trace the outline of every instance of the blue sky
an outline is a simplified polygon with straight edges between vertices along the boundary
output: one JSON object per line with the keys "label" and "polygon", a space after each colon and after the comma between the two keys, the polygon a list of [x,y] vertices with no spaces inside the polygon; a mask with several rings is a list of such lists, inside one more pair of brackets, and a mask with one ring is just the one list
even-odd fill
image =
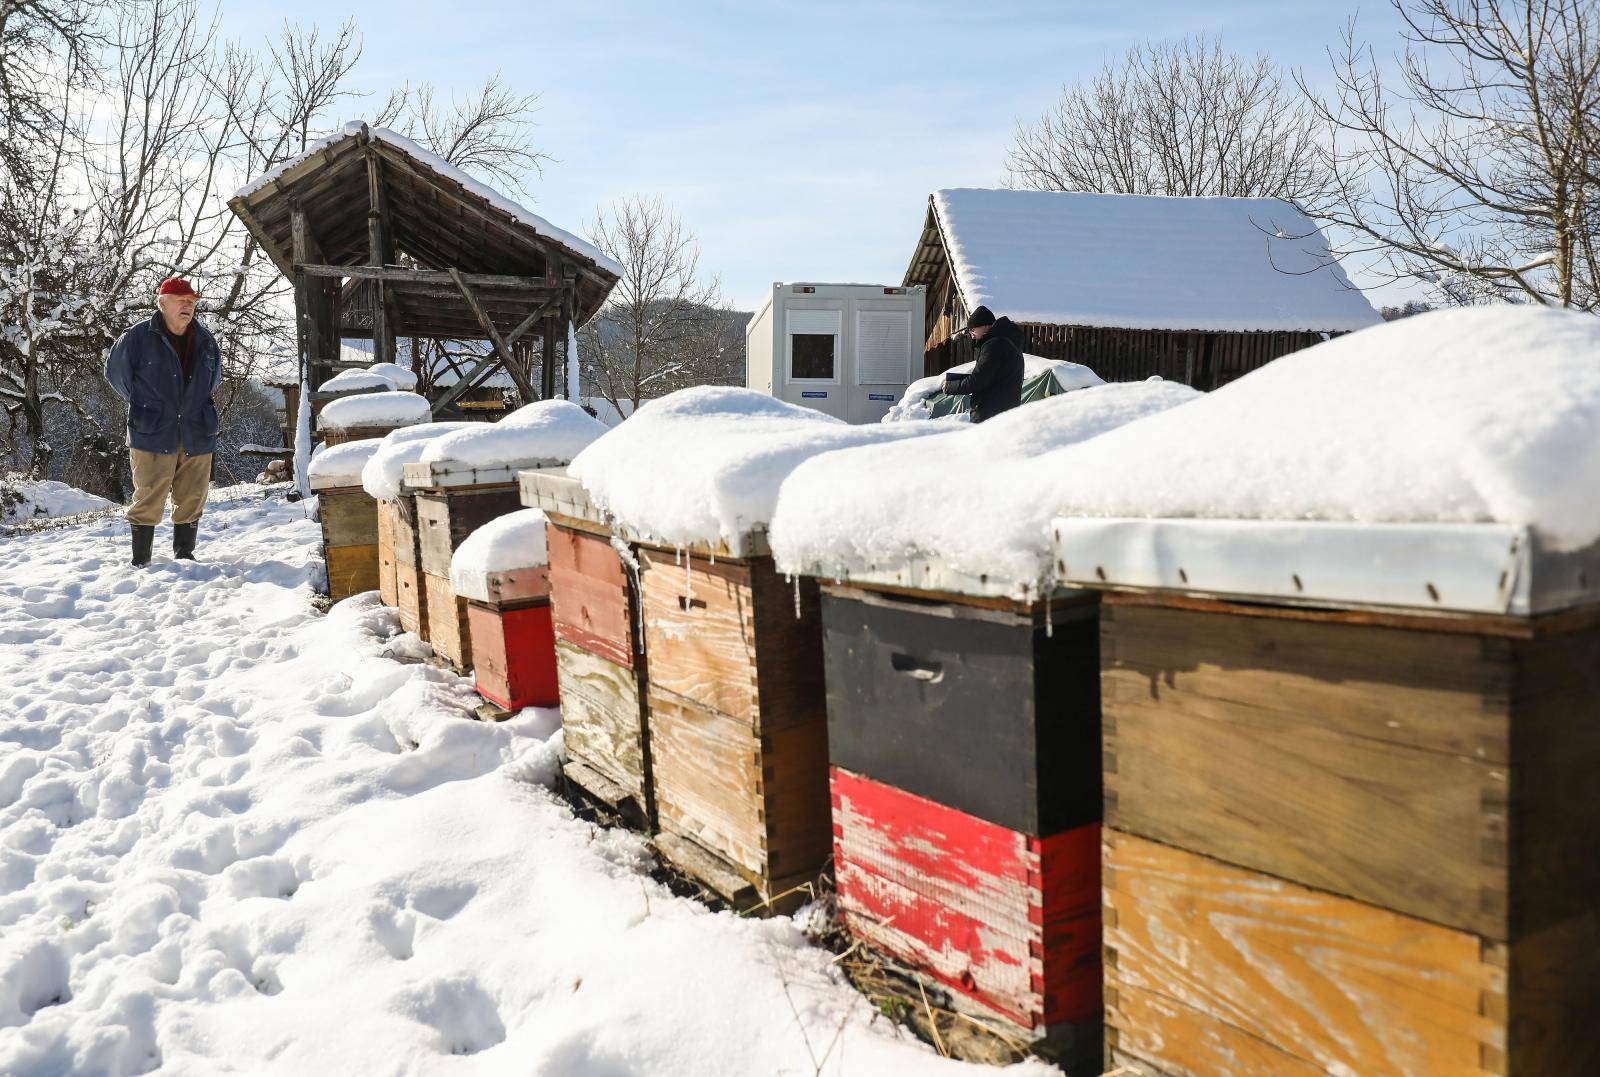
{"label": "blue sky", "polygon": [[[838,280],[899,283],[911,253],[930,191],[944,186],[999,186],[1014,123],[1034,118],[1055,100],[1063,83],[1087,76],[1137,41],[1203,32],[1220,34],[1229,49],[1264,52],[1321,80],[1328,69],[1324,51],[1356,8],[1341,3],[910,3],[882,0],[851,3],[587,2],[352,0],[338,6],[305,0],[259,5],[223,0],[223,32],[247,41],[268,35],[284,20],[333,28],[348,14],[365,38],[354,82],[378,100],[406,81],[464,92],[498,70],[512,89],[541,95],[537,140],[555,159],[529,185],[531,208],[564,228],[585,233],[598,205],[633,193],[664,196],[702,241],[702,266],[721,275],[725,296],[742,309],[753,309],[774,280]],[[1362,12],[1362,31],[1388,51],[1395,44],[1393,14],[1385,7]],[[361,105],[351,102],[343,119],[360,119]]]}

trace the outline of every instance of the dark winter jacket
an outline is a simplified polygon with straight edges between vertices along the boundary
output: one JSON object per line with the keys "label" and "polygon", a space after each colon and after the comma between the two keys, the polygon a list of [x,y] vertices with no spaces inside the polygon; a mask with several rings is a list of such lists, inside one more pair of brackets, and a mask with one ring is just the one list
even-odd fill
{"label": "dark winter jacket", "polygon": [[127,442],[131,448],[163,454],[177,453],[180,442],[189,456],[214,452],[218,428],[218,414],[210,396],[220,381],[220,353],[213,335],[195,319],[187,332],[198,334],[192,345],[192,376],[186,381],[176,351],[162,330],[162,315],[158,312],[149,320],[129,328],[112,348],[105,367],[105,378],[129,406]]}
{"label": "dark winter jacket", "polygon": [[1024,374],[1021,329],[1006,316],[997,320],[981,342],[973,369],[964,375],[946,374],[944,392],[952,395],[971,394],[971,422],[982,422],[1019,405]]}

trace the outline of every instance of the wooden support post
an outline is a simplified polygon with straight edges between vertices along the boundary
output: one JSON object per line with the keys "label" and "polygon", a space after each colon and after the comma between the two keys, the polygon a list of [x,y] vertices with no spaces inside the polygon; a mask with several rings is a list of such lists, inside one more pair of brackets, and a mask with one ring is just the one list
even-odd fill
{"label": "wooden support post", "polygon": [[[369,144],[365,152],[369,199],[368,222],[368,264],[377,267],[383,267],[389,259],[389,234],[386,203],[383,192],[380,161]],[[394,333],[389,321],[386,301],[387,293],[385,282],[380,278],[371,283],[373,354],[375,362],[390,363],[394,362]]]}
{"label": "wooden support post", "polygon": [[[525,372],[517,368],[511,360],[510,348],[469,286],[463,274],[453,268],[448,271],[468,305],[484,330],[500,360],[513,378],[524,403],[537,399]],[[490,359],[494,358],[494,354],[479,363],[480,368]]]}
{"label": "wooden support post", "polygon": [[558,334],[559,313],[546,319],[543,331],[543,346],[541,364],[541,388],[544,399],[552,399],[555,395],[555,351]]}
{"label": "wooden support post", "polygon": [[321,350],[322,339],[317,326],[317,312],[321,290],[321,281],[314,282],[298,268],[302,262],[311,261],[314,242],[310,235],[304,210],[299,202],[295,201],[290,206],[292,251],[297,268],[294,277],[296,310],[297,341],[300,351],[302,375],[307,384],[307,391],[313,392],[328,376]]}

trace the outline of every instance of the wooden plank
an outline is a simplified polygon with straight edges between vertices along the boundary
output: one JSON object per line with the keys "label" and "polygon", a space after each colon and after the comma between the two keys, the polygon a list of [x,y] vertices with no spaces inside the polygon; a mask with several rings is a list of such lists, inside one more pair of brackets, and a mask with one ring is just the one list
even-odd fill
{"label": "wooden plank", "polygon": [[1094,1020],[1100,1011],[1099,826],[1091,824],[1040,839],[986,821],[834,766],[832,773],[835,842],[834,862],[841,913],[852,932],[1029,1029]]}
{"label": "wooden plank", "polygon": [[415,509],[415,496],[409,493],[403,493],[389,503],[391,511],[390,524],[393,532],[395,561],[397,565],[405,565],[415,568],[420,565]]}
{"label": "wooden plank", "polygon": [[[415,269],[397,266],[333,265],[298,261],[294,268],[308,276],[316,278],[378,280],[403,284],[435,284],[447,289],[455,287],[455,279],[450,270]],[[460,273],[461,278],[470,286],[516,290],[529,300],[543,302],[553,299],[559,304],[561,297],[560,285],[552,287],[545,278],[502,274]]]}
{"label": "wooden plank", "polygon": [[379,539],[377,502],[361,488],[319,491],[319,517],[325,545],[333,546],[377,545]]}
{"label": "wooden plank", "polygon": [[397,606],[403,630],[417,635],[424,641],[429,640],[429,632],[427,612],[427,598],[423,572],[414,564],[407,564],[396,558]]}
{"label": "wooden plank", "polygon": [[555,652],[548,603],[504,610],[470,601],[466,605],[475,683],[479,694],[508,710],[515,711],[527,707],[555,707],[559,700]]}
{"label": "wooden plank", "polygon": [[1502,940],[1507,936],[1509,642],[1449,634],[1409,632],[1368,626],[1243,618],[1192,611],[1112,605],[1102,610],[1102,690],[1106,816],[1108,825],[1219,859]]}
{"label": "wooden plank", "polygon": [[752,881],[767,875],[766,838],[762,798],[760,746],[751,727],[664,692],[653,681],[649,687],[648,735],[657,812],[662,828],[686,836],[738,867]]}
{"label": "wooden plank", "polygon": [[559,639],[555,644],[565,746],[568,754],[587,763],[639,800],[641,807],[648,807],[648,754],[645,724],[638,677],[631,669],[599,657]]}
{"label": "wooden plank", "polygon": [[[508,341],[503,338],[469,284],[458,270],[452,268],[447,271],[456,284],[466,302],[493,346],[493,352],[478,363],[481,367],[485,363],[497,363],[510,374],[525,402],[537,399],[525,372],[514,362]],[[476,371],[470,371],[462,381],[469,384],[476,375]],[[545,306],[551,305],[548,301]]]}
{"label": "wooden plank", "polygon": [[521,509],[520,498],[515,486],[501,485],[447,491],[424,491],[417,493],[416,500],[421,566],[428,573],[448,577],[453,554],[474,530],[493,519]]}
{"label": "wooden plank", "polygon": [[1505,1051],[1506,978],[1504,952],[1473,935],[1317,891],[1108,829],[1104,852],[1106,1011],[1117,1049],[1172,1072],[1292,1073],[1284,1056],[1324,1073],[1497,1073]]}
{"label": "wooden plank", "polygon": [[380,596],[385,606],[393,608],[398,606],[398,591],[395,571],[394,534],[392,519],[393,510],[390,501],[377,502],[379,583]]}
{"label": "wooden plank", "polygon": [[456,597],[448,579],[425,571],[422,575],[423,590],[426,594],[426,616],[428,628],[428,641],[438,655],[445,658],[461,670],[471,670],[473,663],[471,637],[466,600]]}
{"label": "wooden plank", "polygon": [[353,595],[378,589],[378,577],[377,544],[325,547],[325,555],[330,601],[338,602]]}
{"label": "wooden plank", "polygon": [[652,826],[646,815],[646,809],[636,795],[604,774],[575,758],[570,758],[562,765],[562,773],[567,782],[577,787],[583,796],[596,800],[623,816],[631,823],[649,830]]}
{"label": "wooden plank", "polygon": [[606,539],[583,533],[564,527],[547,527],[548,561],[552,572],[565,572],[589,577],[599,582],[624,589],[629,586],[631,579],[617,552]]}

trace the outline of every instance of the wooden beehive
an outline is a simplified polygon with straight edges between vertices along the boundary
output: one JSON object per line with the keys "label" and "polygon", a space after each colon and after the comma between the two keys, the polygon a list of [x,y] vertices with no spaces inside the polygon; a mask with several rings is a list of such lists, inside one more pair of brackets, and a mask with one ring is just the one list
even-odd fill
{"label": "wooden beehive", "polygon": [[403,629],[427,641],[426,593],[421,565],[414,493],[404,490],[388,504],[391,510],[389,518],[396,580],[396,603]]}
{"label": "wooden beehive", "polygon": [[383,605],[393,608],[398,607],[398,591],[394,545],[393,505],[389,500],[378,500],[376,504],[378,552],[378,588]]}
{"label": "wooden beehive", "polygon": [[[1600,800],[1590,788],[1600,755],[1600,598],[1584,592],[1598,552],[1541,558],[1531,536],[1486,534],[1477,562],[1459,531],[1433,540],[1412,531],[1341,537],[1342,554],[1299,532],[1279,550],[1247,538],[1236,582],[1270,576],[1238,596],[1108,591],[1102,613],[1108,1059],[1163,1072],[1374,1072],[1591,1073],[1600,1070],[1600,1038],[1592,1029],[1600,969]],[[1216,544],[1200,525],[1170,526],[1158,545],[1191,582],[1208,578],[1199,558]],[[1086,538],[1061,561],[1113,588],[1125,574]],[[1420,542],[1458,555],[1414,579],[1393,567]],[[1353,608],[1352,594],[1408,595],[1446,609]],[[1303,598],[1297,606],[1261,599],[1279,576]],[[1340,602],[1317,593],[1323,579],[1335,579]]]}
{"label": "wooden beehive", "polygon": [[1032,603],[943,592],[824,585],[822,611],[839,909],[851,932],[919,972],[941,981],[974,1011],[1003,1018],[1050,1053],[1072,1066],[1100,1056],[1099,882],[1100,756],[1096,601],[1082,593]]}
{"label": "wooden beehive", "polygon": [[405,465],[406,484],[415,492],[417,537],[423,590],[426,595],[427,638],[435,652],[462,670],[472,669],[472,641],[466,599],[456,596],[450,582],[450,564],[455,551],[473,530],[492,519],[522,507],[515,483],[472,485],[440,482],[433,463],[413,463]]}
{"label": "wooden beehive", "polygon": [[814,580],[800,580],[798,588],[779,575],[766,555],[733,558],[704,551],[675,551],[641,547],[644,644],[649,655],[648,728],[657,811],[667,857],[736,904],[795,900],[790,890],[817,877],[832,847],[827,784],[827,738],[818,591]]}
{"label": "wooden beehive", "polygon": [[376,501],[359,486],[318,489],[319,513],[330,600],[335,602],[379,587],[379,554],[378,517]]}
{"label": "wooden beehive", "polygon": [[548,599],[510,604],[468,602],[468,616],[476,691],[509,712],[531,706],[548,707],[557,705],[558,693],[554,644]]}
{"label": "wooden beehive", "polygon": [[588,797],[608,806],[633,823],[654,830],[655,810],[650,749],[645,719],[646,667],[638,608],[637,568],[624,562],[608,526],[589,502],[581,486],[560,468],[521,472],[522,502],[546,512],[552,618],[567,763],[563,775]]}

